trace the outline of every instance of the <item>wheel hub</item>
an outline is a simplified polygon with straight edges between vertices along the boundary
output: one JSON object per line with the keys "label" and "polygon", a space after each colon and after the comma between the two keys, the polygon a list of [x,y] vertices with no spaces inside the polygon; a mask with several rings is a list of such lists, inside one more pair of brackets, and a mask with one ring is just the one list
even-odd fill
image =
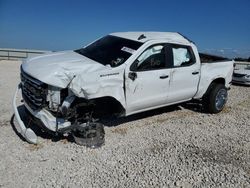
{"label": "wheel hub", "polygon": [[224,106],[227,100],[227,91],[224,89],[220,89],[222,90],[219,90],[216,96],[215,103],[216,103],[215,105],[217,110],[221,110]]}
{"label": "wheel hub", "polygon": [[89,123],[86,125],[78,125],[73,133],[73,136],[77,144],[91,148],[96,148],[100,147],[104,144],[105,140],[105,135],[104,128],[103,124],[97,123]]}

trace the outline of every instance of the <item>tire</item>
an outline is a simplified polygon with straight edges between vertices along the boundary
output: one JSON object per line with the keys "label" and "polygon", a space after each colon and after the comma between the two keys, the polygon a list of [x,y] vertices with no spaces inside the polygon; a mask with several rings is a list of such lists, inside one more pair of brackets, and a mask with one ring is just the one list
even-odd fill
{"label": "tire", "polygon": [[98,148],[104,145],[105,139],[104,125],[100,123],[92,123],[92,122],[87,125],[88,126],[82,125],[84,126],[79,125],[73,133],[73,135],[75,142],[79,145],[85,146],[91,148]]}
{"label": "tire", "polygon": [[209,113],[215,114],[221,112],[223,109],[227,101],[228,95],[228,93],[226,87],[222,84],[220,84],[212,83],[203,99],[204,101],[205,111],[207,111]]}

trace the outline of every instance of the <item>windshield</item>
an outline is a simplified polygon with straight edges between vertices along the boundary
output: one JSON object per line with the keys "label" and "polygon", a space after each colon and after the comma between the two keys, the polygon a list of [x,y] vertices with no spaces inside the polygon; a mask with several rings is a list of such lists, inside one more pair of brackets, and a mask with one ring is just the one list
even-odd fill
{"label": "windshield", "polygon": [[117,37],[108,35],[108,36],[102,38],[91,44],[85,48],[79,49],[74,51],[76,52],[87,57],[104,65],[110,65],[111,67],[115,67],[120,65],[124,63],[142,44],[143,43],[139,42],[122,38]]}

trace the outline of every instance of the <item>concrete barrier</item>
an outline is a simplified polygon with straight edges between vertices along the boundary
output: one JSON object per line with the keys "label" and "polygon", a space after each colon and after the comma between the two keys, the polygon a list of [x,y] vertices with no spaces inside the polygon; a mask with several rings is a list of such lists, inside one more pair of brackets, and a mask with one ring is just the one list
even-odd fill
{"label": "concrete barrier", "polygon": [[35,50],[27,49],[12,49],[4,48],[0,48],[0,60],[19,60],[25,58],[32,57],[42,54],[52,52],[50,51]]}

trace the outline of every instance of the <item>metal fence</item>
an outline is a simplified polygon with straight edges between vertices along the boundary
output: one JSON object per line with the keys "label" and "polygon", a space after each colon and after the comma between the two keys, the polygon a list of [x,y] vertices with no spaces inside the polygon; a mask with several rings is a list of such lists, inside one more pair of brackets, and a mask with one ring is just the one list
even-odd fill
{"label": "metal fence", "polygon": [[0,60],[17,60],[25,58],[32,57],[42,54],[50,52],[50,51],[35,50],[25,49],[14,49],[0,48]]}

